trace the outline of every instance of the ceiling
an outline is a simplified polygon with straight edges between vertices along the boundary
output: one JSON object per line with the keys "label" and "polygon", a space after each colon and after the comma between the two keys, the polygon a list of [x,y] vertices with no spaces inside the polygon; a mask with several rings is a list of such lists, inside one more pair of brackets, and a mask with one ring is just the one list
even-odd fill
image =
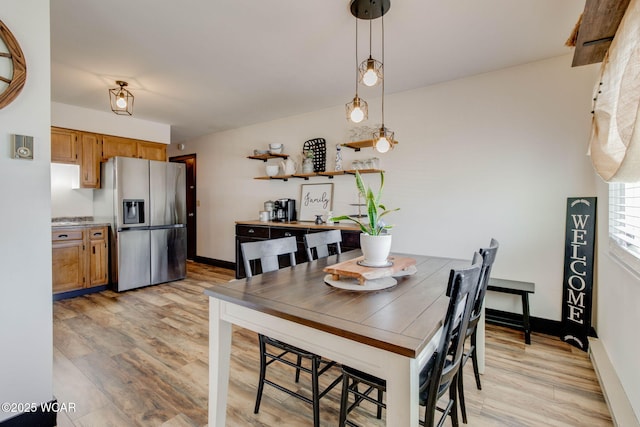
{"label": "ceiling", "polygon": [[[180,142],[202,135],[344,104],[353,98],[355,86],[355,20],[349,11],[349,0],[300,1],[295,0],[186,0],[179,2],[160,2],[156,0],[56,0],[51,2],[51,80],[53,101],[103,111],[110,111],[107,90],[115,86],[115,80],[126,80],[135,98],[134,117],[171,125],[171,142]],[[585,5],[585,0],[392,0],[390,11],[384,16],[386,93],[399,92],[489,71],[570,53],[564,45]],[[368,24],[360,20],[359,31],[359,56],[361,61],[368,53]],[[380,19],[373,21],[374,57],[380,54]],[[360,95],[365,99],[379,97],[379,88],[360,88]]]}

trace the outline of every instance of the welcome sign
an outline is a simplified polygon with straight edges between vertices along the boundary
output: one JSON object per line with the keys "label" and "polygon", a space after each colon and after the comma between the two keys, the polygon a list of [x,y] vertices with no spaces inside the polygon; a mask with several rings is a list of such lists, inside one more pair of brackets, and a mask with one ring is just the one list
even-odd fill
{"label": "welcome sign", "polygon": [[588,349],[588,336],[591,329],[592,305],[593,275],[596,222],[596,198],[591,196],[586,198],[567,198],[567,205],[563,293],[562,328],[562,340],[571,344],[585,351]]}

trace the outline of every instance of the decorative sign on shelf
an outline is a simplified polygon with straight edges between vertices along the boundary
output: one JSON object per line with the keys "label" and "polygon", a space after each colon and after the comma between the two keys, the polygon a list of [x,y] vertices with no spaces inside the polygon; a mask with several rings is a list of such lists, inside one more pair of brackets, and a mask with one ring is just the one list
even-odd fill
{"label": "decorative sign on shelf", "polygon": [[301,184],[301,191],[299,217],[299,221],[315,221],[317,215],[326,215],[328,211],[332,211],[333,195],[333,183],[326,184]]}
{"label": "decorative sign on shelf", "polygon": [[567,198],[565,253],[563,283],[562,330],[562,340],[584,351],[588,351],[588,338],[591,328],[593,275],[596,222],[596,197],[586,197],[584,198]]}

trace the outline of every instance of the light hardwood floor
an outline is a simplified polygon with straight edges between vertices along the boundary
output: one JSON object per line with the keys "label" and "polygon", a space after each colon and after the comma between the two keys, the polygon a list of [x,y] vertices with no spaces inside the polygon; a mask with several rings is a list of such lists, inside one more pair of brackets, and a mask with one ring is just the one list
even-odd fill
{"label": "light hardwood floor", "polygon": [[[190,262],[186,280],[120,293],[110,291],[54,302],[54,369],[54,393],[59,403],[75,403],[75,412],[59,413],[58,426],[202,426],[207,424],[208,369],[208,302],[202,290],[233,278],[233,271]],[[465,383],[470,426],[611,426],[612,422],[588,356],[554,337],[533,333],[531,346],[524,345],[522,333],[488,324],[486,342],[486,371],[482,378],[483,390],[476,390],[470,364],[465,370]],[[258,367],[257,338],[255,332],[234,328],[227,419],[228,426],[311,426],[311,406],[267,386],[259,415],[253,414]],[[338,386],[321,401],[322,426],[337,426],[340,392]],[[354,413],[353,420],[364,426],[384,425],[369,414],[369,407],[365,406]],[[280,373],[277,379],[292,382],[292,376],[283,368],[275,366],[268,371]],[[308,382],[302,377],[299,387],[308,394]]]}

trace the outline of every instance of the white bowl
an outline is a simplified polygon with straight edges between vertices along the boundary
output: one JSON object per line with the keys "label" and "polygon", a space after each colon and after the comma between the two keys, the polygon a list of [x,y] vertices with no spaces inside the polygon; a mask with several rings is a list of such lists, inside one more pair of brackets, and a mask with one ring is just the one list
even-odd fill
{"label": "white bowl", "polygon": [[267,176],[273,176],[277,175],[279,170],[279,166],[277,165],[267,165],[266,168],[266,172]]}
{"label": "white bowl", "polygon": [[270,152],[273,154],[279,154],[283,152],[283,144],[279,143],[270,143],[269,146]]}

